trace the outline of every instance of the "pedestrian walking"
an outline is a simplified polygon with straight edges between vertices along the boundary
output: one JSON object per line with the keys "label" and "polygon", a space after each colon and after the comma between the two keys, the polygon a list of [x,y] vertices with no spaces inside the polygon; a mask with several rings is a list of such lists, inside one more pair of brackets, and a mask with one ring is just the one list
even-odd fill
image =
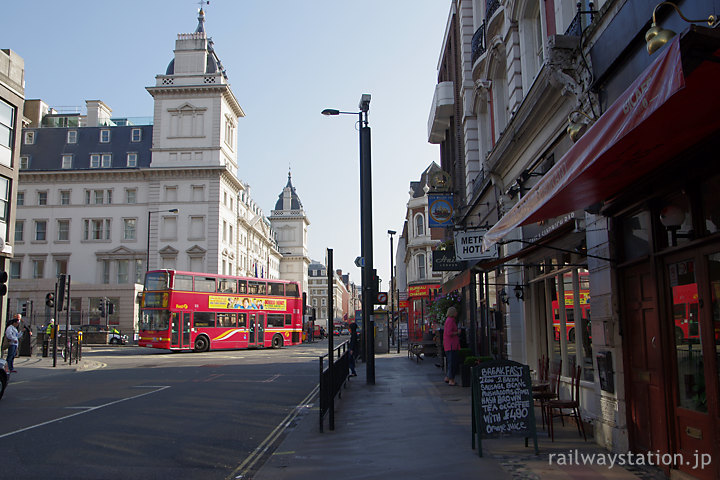
{"label": "pedestrian walking", "polygon": [[458,313],[456,307],[450,307],[447,311],[443,332],[443,344],[445,351],[447,366],[446,376],[444,381],[452,386],[457,385],[454,379],[457,372],[459,358],[460,342],[458,330],[457,319]]}
{"label": "pedestrian walking", "polygon": [[357,348],[358,344],[357,333],[357,326],[355,323],[351,323],[350,326],[349,354],[349,367],[351,372],[349,376],[353,377],[357,376],[355,365],[355,359],[357,355]]}
{"label": "pedestrian walking", "polygon": [[6,329],[5,335],[9,344],[6,360],[11,373],[16,373],[14,366],[14,358],[16,357],[20,337],[19,328],[21,318],[21,314],[16,314],[10,321],[10,323]]}

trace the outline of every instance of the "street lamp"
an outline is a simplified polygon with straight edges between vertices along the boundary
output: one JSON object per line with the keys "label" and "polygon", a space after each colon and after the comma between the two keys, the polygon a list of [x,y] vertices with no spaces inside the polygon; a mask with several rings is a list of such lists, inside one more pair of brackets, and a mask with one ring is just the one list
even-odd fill
{"label": "street lamp", "polygon": [[395,320],[394,301],[394,290],[395,292],[394,283],[393,248],[393,237],[397,232],[393,230],[388,230],[387,232],[390,237],[390,263],[391,267],[390,272],[390,303],[391,317],[394,321],[395,335],[395,340],[397,344],[397,353],[400,353],[400,346],[399,323],[399,313],[397,321]]}
{"label": "street lamp", "polygon": [[373,280],[372,208],[372,192],[370,143],[370,128],[368,124],[368,114],[371,94],[362,94],[359,104],[359,112],[346,112],[334,109],[326,109],[322,111],[322,115],[333,116],[343,114],[358,115],[359,119],[360,161],[360,192],[361,214],[361,255],[363,259],[362,274],[362,312],[364,348],[366,363],[366,384],[375,384],[374,351],[374,323],[371,313],[375,301],[371,295]]}
{"label": "street lamp", "polygon": [[163,210],[148,211],[147,232],[147,243],[146,266],[146,271],[150,270],[149,266],[150,246],[150,231],[151,215],[155,213],[168,212],[177,214],[179,210],[177,208],[173,208],[175,209]]}

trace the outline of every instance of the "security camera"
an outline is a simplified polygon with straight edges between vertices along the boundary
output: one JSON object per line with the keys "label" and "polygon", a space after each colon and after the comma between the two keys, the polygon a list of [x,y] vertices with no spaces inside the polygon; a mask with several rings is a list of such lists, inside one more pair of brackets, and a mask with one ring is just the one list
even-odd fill
{"label": "security camera", "polygon": [[369,110],[369,106],[371,98],[371,94],[362,94],[359,104],[359,108],[362,112],[366,112]]}

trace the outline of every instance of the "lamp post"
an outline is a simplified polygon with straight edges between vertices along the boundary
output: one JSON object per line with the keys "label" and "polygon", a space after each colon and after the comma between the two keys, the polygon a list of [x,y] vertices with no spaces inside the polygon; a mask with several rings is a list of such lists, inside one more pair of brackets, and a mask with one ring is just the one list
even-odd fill
{"label": "lamp post", "polygon": [[361,232],[361,255],[363,259],[362,274],[362,313],[365,360],[366,360],[366,384],[375,385],[374,344],[374,322],[371,313],[375,301],[372,297],[373,269],[372,218],[372,193],[370,144],[370,128],[368,124],[368,114],[371,94],[362,94],[359,104],[359,112],[345,112],[333,109],[326,109],[322,111],[322,115],[333,116],[343,114],[358,115],[359,119],[360,173]]}
{"label": "lamp post", "polygon": [[386,231],[390,237],[390,285],[389,289],[390,297],[390,303],[391,317],[393,320],[395,331],[395,339],[397,346],[397,353],[400,353],[400,349],[399,322],[399,314],[397,320],[395,320],[394,299],[394,280],[393,251],[394,247],[393,242],[393,236],[398,232],[391,230]]}
{"label": "lamp post", "polygon": [[146,271],[150,270],[149,262],[150,250],[150,233],[151,215],[155,213],[168,212],[177,214],[179,210],[176,208],[172,209],[166,210],[160,210],[148,211],[147,232],[147,243],[146,266]]}

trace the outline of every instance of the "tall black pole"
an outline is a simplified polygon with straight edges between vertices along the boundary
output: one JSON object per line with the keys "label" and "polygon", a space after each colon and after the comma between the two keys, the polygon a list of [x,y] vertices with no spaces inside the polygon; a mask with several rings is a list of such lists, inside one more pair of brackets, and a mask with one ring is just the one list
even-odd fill
{"label": "tall black pole", "polygon": [[360,119],[360,179],[361,201],[361,252],[364,262],[362,273],[362,310],[364,339],[365,343],[364,347],[366,362],[366,384],[375,385],[374,344],[374,323],[372,319],[372,310],[374,306],[374,301],[371,297],[372,288],[373,256],[372,227],[372,195],[370,141],[370,128],[368,124],[367,114],[369,107],[369,101],[366,105],[361,102],[359,115]]}
{"label": "tall black pole", "polygon": [[393,235],[394,234],[390,233],[390,260],[391,264],[390,275],[390,283],[389,290],[390,300],[391,324],[395,330],[395,340],[398,344],[398,348],[397,353],[399,353],[399,332],[398,323],[395,319],[394,298],[394,277],[393,254]]}
{"label": "tall black pole", "polygon": [[[334,308],[333,295],[334,291],[333,256],[333,249],[327,248],[327,280],[328,292],[327,296],[328,312],[328,360],[329,378],[328,382],[332,390],[334,387],[333,375],[334,367]],[[330,430],[334,430],[334,395],[330,394],[329,399],[330,403],[328,407],[329,415],[329,426]]]}

